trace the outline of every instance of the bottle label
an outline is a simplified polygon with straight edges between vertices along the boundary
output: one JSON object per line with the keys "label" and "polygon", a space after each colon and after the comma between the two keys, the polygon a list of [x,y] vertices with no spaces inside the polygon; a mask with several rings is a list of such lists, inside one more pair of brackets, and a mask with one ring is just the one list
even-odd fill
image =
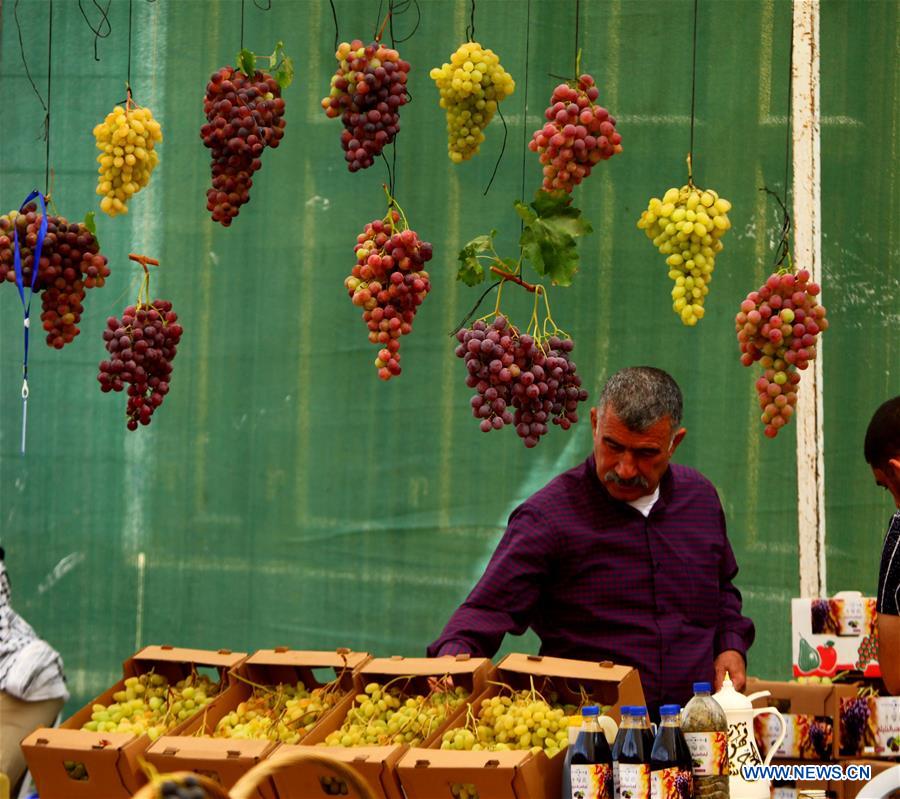
{"label": "bottle label", "polygon": [[608,764],[571,764],[570,771],[572,795],[571,799],[613,799],[613,790],[612,767]]}
{"label": "bottle label", "polygon": [[621,799],[619,772],[620,765],[618,761],[614,759],[612,767],[613,772],[614,799]]}
{"label": "bottle label", "polygon": [[678,766],[652,771],[650,782],[651,791],[650,793],[651,799],[690,799],[693,795],[693,777],[691,771],[679,769]]}
{"label": "bottle label", "polygon": [[618,768],[618,788],[617,799],[650,799],[650,764],[633,764],[619,763]]}
{"label": "bottle label", "polygon": [[729,774],[728,748],[728,737],[727,732],[711,731],[713,732],[685,732],[684,736],[691,754],[694,776],[721,776]]}

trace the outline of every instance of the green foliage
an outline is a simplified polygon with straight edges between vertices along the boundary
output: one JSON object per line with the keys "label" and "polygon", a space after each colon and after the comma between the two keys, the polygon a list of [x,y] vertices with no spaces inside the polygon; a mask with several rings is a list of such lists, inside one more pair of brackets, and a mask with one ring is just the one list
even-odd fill
{"label": "green foliage", "polygon": [[490,234],[479,236],[468,242],[458,255],[459,266],[456,278],[469,286],[474,286],[482,282],[485,278],[484,270],[478,259],[478,254],[493,251],[493,238],[497,233],[493,229]]}
{"label": "green foliage", "polygon": [[577,240],[593,231],[590,223],[582,218],[581,211],[571,205],[571,197],[563,191],[549,192],[539,190],[535,196],[535,200],[528,206],[521,202],[515,202],[516,211],[525,223],[520,239],[520,246],[524,255],[538,274],[548,276],[554,285],[569,286],[580,265]]}

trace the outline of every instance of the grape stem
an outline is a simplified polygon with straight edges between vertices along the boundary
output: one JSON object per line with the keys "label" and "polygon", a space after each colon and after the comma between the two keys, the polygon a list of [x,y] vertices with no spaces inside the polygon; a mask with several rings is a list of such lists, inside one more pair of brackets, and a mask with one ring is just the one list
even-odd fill
{"label": "grape stem", "polygon": [[530,292],[537,293],[543,290],[543,286],[539,284],[532,284],[523,280],[517,275],[507,271],[493,264],[489,270],[501,277],[503,281],[510,281],[521,286]]}
{"label": "grape stem", "polygon": [[395,232],[394,220],[391,211],[392,208],[397,210],[402,220],[404,229],[409,229],[409,226],[407,218],[403,210],[392,195],[391,195],[387,184],[382,184],[388,203],[389,208],[388,213],[383,220],[388,222],[391,228],[392,232]]}
{"label": "grape stem", "polygon": [[142,255],[130,253],[128,258],[141,264],[144,272],[144,276],[139,291],[136,306],[136,310],[141,310],[145,305],[150,306],[149,293],[149,282],[150,278],[148,265],[159,266],[159,261],[155,259]]}
{"label": "grape stem", "polygon": [[380,43],[384,31],[386,26],[392,15],[392,11],[388,9],[388,12],[375,38],[375,42]]}

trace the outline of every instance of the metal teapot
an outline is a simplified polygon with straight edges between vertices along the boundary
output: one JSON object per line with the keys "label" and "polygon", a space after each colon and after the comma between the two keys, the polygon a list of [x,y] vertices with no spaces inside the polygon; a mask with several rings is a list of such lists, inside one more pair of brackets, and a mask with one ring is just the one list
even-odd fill
{"label": "metal teapot", "polygon": [[[768,766],[784,739],[786,732],[785,722],[780,712],[774,707],[754,708],[752,704],[753,699],[771,695],[769,691],[762,691],[746,696],[736,691],[727,672],[722,687],[713,697],[724,710],[728,723],[728,751],[730,771],[729,789],[731,799],[770,799],[770,784],[768,780],[747,781],[742,775],[742,767],[746,765],[763,765]],[[779,735],[763,761],[756,746],[753,721],[754,717],[766,713],[774,714],[780,721]]]}

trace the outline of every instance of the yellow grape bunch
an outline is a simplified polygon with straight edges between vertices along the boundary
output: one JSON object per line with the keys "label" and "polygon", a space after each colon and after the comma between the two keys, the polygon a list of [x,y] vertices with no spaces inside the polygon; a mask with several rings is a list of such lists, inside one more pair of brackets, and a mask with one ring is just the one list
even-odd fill
{"label": "yellow grape bunch", "polygon": [[705,190],[689,184],[679,188],[670,188],[661,199],[653,197],[637,223],[637,227],[644,230],[647,236],[666,258],[670,270],[668,274],[675,284],[672,290],[673,309],[685,325],[694,326],[704,315],[704,299],[708,293],[717,254],[723,249],[721,238],[732,225],[727,215],[732,206],[730,202],[709,189]]}
{"label": "yellow grape bunch", "polygon": [[103,196],[100,205],[101,210],[110,216],[127,213],[127,203],[130,198],[148,184],[152,172],[160,160],[154,146],[163,140],[161,128],[149,109],[131,105],[130,101],[123,106],[116,106],[93,131],[100,154],[97,158],[99,164],[97,194]]}
{"label": "yellow grape bunch", "polygon": [[497,110],[499,102],[514,92],[515,82],[500,64],[499,58],[492,50],[483,48],[478,42],[465,42],[451,55],[450,62],[430,71],[430,76],[435,82],[440,94],[440,106],[446,110],[449,158],[456,164],[474,157],[484,139],[483,129],[489,124]]}

